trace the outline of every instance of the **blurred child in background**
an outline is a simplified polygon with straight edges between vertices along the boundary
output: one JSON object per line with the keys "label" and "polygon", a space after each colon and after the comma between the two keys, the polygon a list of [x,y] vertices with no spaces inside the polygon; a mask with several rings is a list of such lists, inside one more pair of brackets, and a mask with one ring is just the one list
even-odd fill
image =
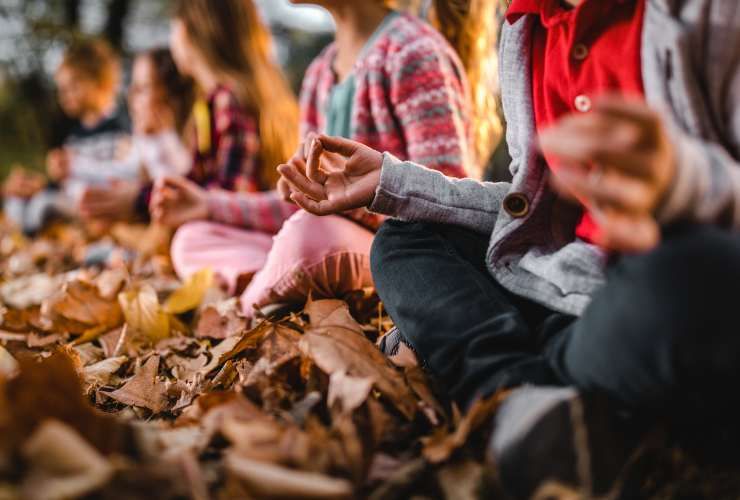
{"label": "blurred child in background", "polygon": [[[329,10],[337,26],[336,39],[312,64],[305,77],[301,95],[301,137],[306,140],[319,131],[352,138],[405,159],[415,159],[447,174],[460,177],[475,169],[478,155],[484,162],[495,134],[486,125],[495,113],[488,114],[478,123],[472,108],[466,69],[474,76],[474,89],[485,84],[480,67],[488,63],[475,48],[494,34],[495,17],[473,7],[463,14],[449,11],[442,3],[437,12],[438,23],[455,47],[423,20],[395,11],[387,1],[311,1]],[[291,188],[282,182],[276,192],[253,196],[205,192],[190,183],[168,181],[169,200],[155,199],[154,211],[157,218],[173,225],[187,224],[180,228],[173,241],[172,256],[177,273],[185,276],[207,266],[216,269],[233,291],[239,290],[239,278],[252,278],[241,299],[244,313],[252,316],[254,309],[268,304],[302,302],[312,290],[315,296],[336,296],[372,285],[369,264],[369,249],[379,220],[362,211],[321,219],[280,201],[287,198]],[[304,153],[301,148],[291,162],[303,165]],[[487,130],[489,137],[479,136],[473,136],[473,130]],[[190,222],[208,218],[213,222]],[[486,3],[474,0],[476,6]]]}
{"label": "blurred child in background", "polygon": [[165,175],[187,175],[192,164],[190,151],[183,141],[193,104],[194,89],[190,79],[180,74],[168,49],[158,48],[138,54],[133,62],[131,83],[128,92],[128,102],[133,128],[133,146],[127,162],[139,171],[139,178],[134,181],[116,181],[96,186],[88,186],[83,192],[79,206],[79,214],[86,218],[97,219],[129,219],[135,215],[148,216],[148,203],[153,181]]}
{"label": "blurred child in background", "polygon": [[[4,205],[4,215],[30,235],[41,229],[50,216],[56,214],[66,215],[74,212],[75,203],[87,182],[99,182],[102,175],[110,175],[128,179],[135,177],[137,171],[124,163],[131,149],[131,137],[127,120],[116,104],[121,71],[119,58],[108,44],[101,40],[91,39],[75,42],[66,50],[55,76],[59,102],[64,113],[77,122],[60,148],[49,151],[47,158],[47,172],[51,182],[48,188],[35,192],[29,187],[28,178],[19,174],[11,175],[5,186],[6,199]],[[113,165],[110,171],[104,171],[98,167],[103,163]]]}
{"label": "blurred child in background", "polygon": [[182,0],[176,5],[171,34],[171,51],[180,71],[194,80],[207,101],[196,103],[194,118],[195,130],[192,168],[188,177],[203,188],[255,192],[270,188],[276,180],[274,164],[291,155],[297,140],[297,104],[285,78],[272,58],[271,38],[252,0],[224,0],[216,3],[205,0]]}
{"label": "blurred child in background", "polygon": [[[296,100],[279,68],[273,60],[271,35],[261,20],[256,7],[251,0],[226,0],[216,3],[205,0],[183,0],[177,4],[171,32],[171,48],[179,69],[193,78],[207,98],[207,106],[196,106],[194,119],[196,131],[193,168],[187,178],[173,178],[155,190],[152,200],[152,214],[156,220],[177,228],[184,221],[207,217],[180,206],[178,186],[186,186],[190,189],[220,200],[226,191],[242,191],[248,199],[263,199],[262,192],[274,186],[275,166],[290,157],[296,147],[298,136],[298,110]],[[239,261],[251,273],[261,268],[272,241],[270,234],[256,232],[239,240],[240,249],[222,249],[215,260],[225,262]],[[213,240],[214,232],[207,229],[185,245],[193,252],[221,247]],[[182,275],[210,264],[199,262],[177,268]],[[231,283],[235,282],[237,273],[224,272],[219,275]],[[220,234],[224,234],[230,228],[222,227]],[[277,210],[286,203],[278,201]]]}

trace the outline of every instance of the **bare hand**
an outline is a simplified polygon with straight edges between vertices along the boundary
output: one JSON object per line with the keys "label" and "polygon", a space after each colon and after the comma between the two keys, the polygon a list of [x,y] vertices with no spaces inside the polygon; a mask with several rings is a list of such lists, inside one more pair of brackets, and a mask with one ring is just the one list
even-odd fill
{"label": "bare hand", "polygon": [[135,210],[135,205],[141,189],[138,183],[118,180],[112,182],[110,186],[92,186],[85,189],[79,201],[78,209],[81,216],[85,219],[127,220],[131,218]]}
{"label": "bare hand", "polygon": [[338,214],[350,210],[369,206],[372,202],[379,183],[383,159],[382,154],[357,142],[341,138],[320,135],[312,143],[304,172],[290,164],[282,165],[277,169],[293,191],[291,199],[302,208],[311,213],[318,215]]}
{"label": "bare hand", "polygon": [[70,156],[68,151],[63,148],[58,148],[50,151],[47,155],[46,163],[47,165],[47,173],[50,179],[56,182],[62,181],[68,177],[70,172]]}
{"label": "bare hand", "polygon": [[175,228],[192,221],[208,219],[209,213],[207,191],[186,178],[173,176],[160,179],[155,185],[150,204],[150,212],[153,220],[167,226]]}
{"label": "bare hand", "polygon": [[648,251],[660,242],[660,228],[655,218],[655,212],[666,195],[675,172],[675,157],[674,149],[660,115],[646,107],[645,103],[612,97],[599,100],[589,114],[568,116],[540,135],[540,147],[546,155],[558,158],[559,164],[554,173],[553,184],[560,193],[583,203],[599,225],[598,244],[611,250],[626,252]]}
{"label": "bare hand", "polygon": [[42,190],[46,184],[46,179],[42,174],[35,172],[26,170],[21,167],[15,167],[8,176],[3,186],[3,192],[5,196],[16,197],[28,199],[38,192]]}
{"label": "bare hand", "polygon": [[[298,170],[305,173],[307,155],[310,150],[307,146],[314,138],[319,137],[315,134],[310,132],[306,141],[300,144],[296,152],[286,164],[293,166]],[[291,194],[293,194],[293,190],[289,182],[282,176],[278,179],[277,186],[277,190],[283,200],[287,202],[292,202]]]}

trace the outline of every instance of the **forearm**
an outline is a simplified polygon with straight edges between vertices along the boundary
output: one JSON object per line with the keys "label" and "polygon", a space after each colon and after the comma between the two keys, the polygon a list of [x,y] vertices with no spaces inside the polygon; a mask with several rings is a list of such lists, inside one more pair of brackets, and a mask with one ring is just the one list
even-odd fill
{"label": "forearm", "polygon": [[272,191],[252,193],[237,193],[215,189],[208,192],[208,198],[209,218],[214,221],[272,234],[276,234],[288,218],[299,209],[296,205],[282,201],[277,191]]}
{"label": "forearm", "polygon": [[369,209],[374,212],[410,221],[429,222],[458,225],[485,234],[492,232],[503,199],[510,185],[504,183],[487,183],[469,179],[455,179],[411,162],[402,162],[386,152],[384,156],[380,182],[374,199]]}
{"label": "forearm", "polygon": [[669,191],[658,212],[658,220],[664,224],[682,221],[716,224],[740,230],[740,163],[722,146],[681,135],[674,138],[676,162],[676,173]]}

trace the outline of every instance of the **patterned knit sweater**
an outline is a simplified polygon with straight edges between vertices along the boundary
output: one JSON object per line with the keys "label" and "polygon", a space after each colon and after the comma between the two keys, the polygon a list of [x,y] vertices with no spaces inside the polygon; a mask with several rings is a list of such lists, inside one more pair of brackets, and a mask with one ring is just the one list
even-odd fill
{"label": "patterned knit sweater", "polygon": [[[409,15],[398,15],[355,64],[356,89],[351,122],[351,138],[380,151],[388,151],[399,158],[413,161],[455,177],[463,177],[472,165],[473,151],[469,117],[471,104],[465,72],[455,51],[440,34],[424,21]],[[278,200],[277,193],[271,192],[255,196],[246,194],[213,192],[210,202],[212,220],[271,233],[278,231],[286,218],[298,208]],[[332,88],[338,82],[332,66],[337,52],[336,44],[330,44],[312,63],[305,76],[300,97],[301,119],[301,138],[312,132],[324,132],[326,125],[326,111]],[[378,225],[377,217],[362,210],[347,215],[372,229]]]}

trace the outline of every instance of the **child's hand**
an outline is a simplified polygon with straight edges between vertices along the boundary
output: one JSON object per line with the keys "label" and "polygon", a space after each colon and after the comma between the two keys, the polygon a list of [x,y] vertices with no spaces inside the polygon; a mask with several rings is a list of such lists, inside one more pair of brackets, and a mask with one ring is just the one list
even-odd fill
{"label": "child's hand", "polygon": [[341,213],[350,210],[369,206],[373,201],[380,179],[383,158],[382,154],[362,144],[347,139],[323,136],[316,137],[311,144],[305,171],[301,171],[295,164],[281,165],[278,170],[292,190],[291,199],[302,208],[311,213],[318,215],[325,215]]}
{"label": "child's hand", "polygon": [[44,176],[36,172],[28,171],[20,167],[14,167],[3,185],[3,192],[5,196],[22,198],[27,199],[31,197],[43,189],[46,184],[46,180]]}
{"label": "child's hand", "polygon": [[91,186],[86,188],[79,199],[78,210],[81,217],[87,220],[101,219],[110,220],[126,220],[132,217],[140,190],[139,184],[134,182],[127,182],[118,180],[112,182],[110,186]]}
{"label": "child's hand", "polygon": [[209,213],[207,191],[191,181],[181,177],[165,177],[156,183],[150,203],[150,212],[153,220],[167,226],[175,228],[191,221],[208,219]]}
{"label": "child's hand", "polygon": [[626,252],[646,251],[655,247],[660,241],[660,228],[655,218],[655,212],[665,197],[675,173],[675,152],[660,115],[646,107],[642,102],[628,101],[623,98],[606,98],[597,102],[592,112],[581,115],[570,115],[539,136],[540,145],[545,155],[557,157],[561,162],[554,176],[554,186],[561,193],[584,202],[599,226],[598,243],[608,249]]}
{"label": "child's hand", "polygon": [[70,172],[70,163],[69,152],[63,148],[58,148],[50,151],[47,155],[46,161],[47,167],[47,173],[50,179],[56,182],[62,181],[68,177]]}
{"label": "child's hand", "polygon": [[[310,144],[309,141],[313,141],[317,136],[316,134],[310,133],[307,138],[306,142],[300,144],[296,152],[287,163],[287,165],[293,166],[300,172],[305,172],[306,168],[306,161],[309,151],[307,144]],[[278,180],[277,185],[277,190],[283,200],[289,202],[293,201],[291,197],[294,191],[293,190],[286,178],[281,176]]]}

